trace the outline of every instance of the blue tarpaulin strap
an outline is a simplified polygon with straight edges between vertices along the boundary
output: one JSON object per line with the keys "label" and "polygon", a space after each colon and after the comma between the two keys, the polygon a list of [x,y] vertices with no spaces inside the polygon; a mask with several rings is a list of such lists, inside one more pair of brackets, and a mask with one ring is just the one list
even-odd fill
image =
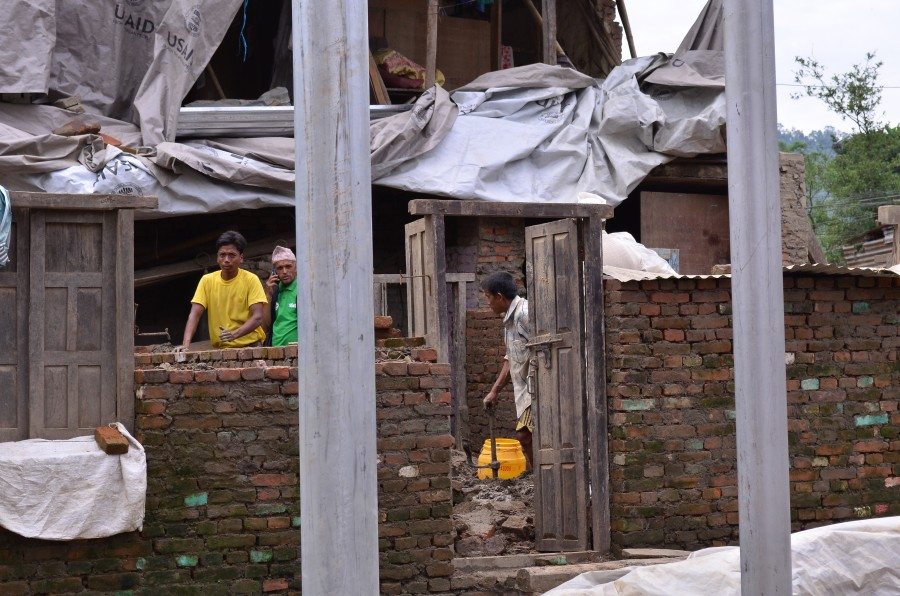
{"label": "blue tarpaulin strap", "polygon": [[10,198],[8,193],[4,187],[0,186],[0,268],[5,267],[9,261],[9,250],[12,220],[12,210]]}

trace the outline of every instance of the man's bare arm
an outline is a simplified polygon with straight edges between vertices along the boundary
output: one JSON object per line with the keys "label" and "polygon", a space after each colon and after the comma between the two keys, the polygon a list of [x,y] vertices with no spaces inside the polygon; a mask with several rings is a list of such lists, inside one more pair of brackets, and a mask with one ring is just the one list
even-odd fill
{"label": "man's bare arm", "polygon": [[201,305],[193,302],[191,308],[184,332],[181,349],[186,349],[190,344],[197,329],[201,317],[205,311],[205,308]]}
{"label": "man's bare arm", "polygon": [[493,386],[483,400],[484,405],[488,406],[496,402],[500,391],[510,382],[510,369],[508,360],[504,360],[503,366]]}
{"label": "man's bare arm", "polygon": [[220,335],[221,341],[232,341],[246,335],[259,327],[263,320],[263,303],[258,303],[250,306],[250,318],[242,325],[236,329],[223,331]]}

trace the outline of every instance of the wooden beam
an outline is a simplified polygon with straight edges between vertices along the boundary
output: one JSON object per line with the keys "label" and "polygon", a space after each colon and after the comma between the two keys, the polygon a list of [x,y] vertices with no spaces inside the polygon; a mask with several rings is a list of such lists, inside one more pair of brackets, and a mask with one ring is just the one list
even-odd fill
{"label": "wooden beam", "polygon": [[307,282],[298,284],[298,332],[303,339],[298,350],[299,390],[299,448],[301,539],[301,577],[305,594],[376,594],[379,587],[377,472],[373,298],[373,268],[371,170],[369,150],[369,94],[367,82],[367,2],[292,1],[292,19],[295,113],[296,229],[298,278]]}
{"label": "wooden beam", "polygon": [[[190,260],[164,265],[142,269],[134,273],[134,287],[137,288],[151,285],[184,275],[204,270],[216,266],[213,260],[207,263],[198,262],[196,258]],[[248,244],[244,252],[246,258],[260,257],[271,253],[279,242],[276,238],[269,238],[271,239],[258,241]]]}
{"label": "wooden beam", "polygon": [[558,56],[556,47],[557,43],[557,23],[556,0],[542,0],[542,42],[543,62],[550,65],[557,65]]}
{"label": "wooden beam", "polygon": [[452,297],[454,306],[453,311],[453,346],[451,350],[451,378],[453,393],[454,435],[457,449],[463,449],[469,442],[468,410],[466,376],[466,330],[467,282],[453,283]]}
{"label": "wooden beam", "polygon": [[491,6],[491,69],[494,71],[500,70],[502,61],[502,21],[503,17],[502,0],[494,0]]}
{"label": "wooden beam", "polygon": [[437,67],[436,62],[439,6],[439,0],[427,0],[426,42],[426,71],[424,88],[429,89],[435,85]]}
{"label": "wooden beam", "polygon": [[90,194],[71,194],[10,191],[12,207],[19,208],[53,210],[102,210],[125,209],[155,209],[158,205],[157,197],[147,197],[130,195]]}
{"label": "wooden beam", "polygon": [[[538,26],[542,28],[542,35],[544,28],[544,21],[542,16],[536,7],[532,0],[522,0],[524,4],[531,14]],[[567,57],[562,47],[554,35],[553,43],[557,53]],[[554,59],[552,63],[553,65],[557,65],[558,60]]]}
{"label": "wooden beam", "polygon": [[391,105],[391,101],[387,90],[371,51],[369,51],[369,73],[370,85],[377,102],[381,105]]}
{"label": "wooden beam", "polygon": [[428,331],[434,338],[433,347],[437,349],[439,362],[449,363],[451,358],[449,344],[449,323],[448,319],[450,312],[446,274],[446,243],[445,220],[444,215],[438,214],[425,216],[427,226],[432,228],[431,236],[434,240],[434,249],[430,252],[434,260],[433,268],[434,274],[433,284],[431,288],[431,295]]}
{"label": "wooden beam", "polygon": [[117,254],[115,274],[116,326],[115,332],[116,368],[116,400],[117,420],[125,426],[127,430],[134,431],[134,362],[133,358],[135,326],[134,285],[134,210],[122,209],[114,214],[116,220],[117,242]]}
{"label": "wooden beam", "polygon": [[727,120],[728,124],[730,249],[731,249],[736,441],[741,584],[741,594],[791,595],[791,522],[786,384],[784,291],[783,287],[780,184],[777,136],[773,0],[724,0],[724,23]]}
{"label": "wooden beam", "polygon": [[629,49],[630,54],[632,58],[636,58],[637,55],[631,27],[626,8],[623,0],[617,0],[616,4],[622,23]]}
{"label": "wooden beam", "polygon": [[602,234],[605,222],[599,217],[591,217],[581,222],[581,235],[585,253],[584,268],[584,316],[586,333],[584,353],[585,363],[585,394],[587,414],[588,444],[590,451],[588,478],[591,488],[591,523],[594,550],[604,554],[610,550],[610,508],[608,442],[608,421],[606,397],[606,365],[604,315]]}
{"label": "wooden beam", "polygon": [[500,217],[516,217],[527,218],[598,217],[610,220],[613,216],[613,207],[609,205],[560,203],[486,202],[488,201],[427,199],[414,199],[409,202],[409,213],[416,215],[424,215],[441,214],[447,216]]}

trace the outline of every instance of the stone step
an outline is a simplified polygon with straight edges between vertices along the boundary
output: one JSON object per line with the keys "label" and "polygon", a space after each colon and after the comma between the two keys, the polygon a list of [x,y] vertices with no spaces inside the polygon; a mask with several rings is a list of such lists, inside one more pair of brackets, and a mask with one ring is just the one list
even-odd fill
{"label": "stone step", "polygon": [[601,561],[605,558],[593,551],[576,551],[578,552],[554,553],[533,553],[510,555],[470,557],[459,557],[454,559],[454,566],[457,571],[466,571],[508,569],[518,569],[526,567],[531,567],[557,565],[565,565],[577,563],[596,562]]}
{"label": "stone step", "polygon": [[604,572],[597,579],[601,581],[613,581],[626,574],[634,567],[664,563],[668,563],[681,559],[677,557],[665,557],[652,559],[625,559],[617,561],[612,561],[553,566],[531,567],[520,569],[516,577],[516,589],[525,594],[541,594],[554,588],[585,572]]}
{"label": "stone step", "polygon": [[691,554],[691,551],[672,549],[648,548],[628,548],[622,550],[622,557],[630,559],[665,558],[684,558]]}

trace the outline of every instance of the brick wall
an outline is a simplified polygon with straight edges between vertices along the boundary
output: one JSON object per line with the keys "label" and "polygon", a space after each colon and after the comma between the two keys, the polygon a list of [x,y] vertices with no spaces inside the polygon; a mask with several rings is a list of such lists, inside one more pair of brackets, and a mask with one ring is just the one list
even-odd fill
{"label": "brick wall", "polygon": [[[738,524],[735,449],[730,279],[624,282],[608,281],[606,287],[607,360],[610,431],[612,538],[619,545],[675,545],[691,548],[736,542]],[[793,531],[854,518],[900,514],[900,450],[898,402],[900,398],[900,363],[898,359],[900,312],[900,280],[893,278],[785,275],[785,294],[787,367],[788,411]]]}
{"label": "brick wall", "polygon": [[[502,367],[505,350],[503,335],[502,318],[487,309],[467,310],[466,361],[466,390],[468,402],[470,443],[474,451],[480,449],[485,439],[489,437],[487,414],[482,404],[482,400],[494,383]],[[495,411],[495,432],[498,437],[514,437],[516,416],[512,388],[510,383],[501,393]]]}
{"label": "brick wall", "polygon": [[[0,530],[0,594],[80,592],[198,593],[211,594],[299,591],[299,541],[300,537],[296,368],[282,364],[294,361],[296,348],[225,350],[189,356],[187,365],[175,364],[173,355],[137,355],[135,435],[146,448],[148,464],[147,504],[144,531],[95,540],[50,542],[28,539]],[[447,365],[424,362],[385,362],[377,364],[378,470],[382,593],[448,591],[452,556],[451,499],[449,475],[449,382]]]}
{"label": "brick wall", "polygon": [[[513,218],[478,218],[478,252],[476,264],[476,286],[480,288],[481,281],[490,274],[499,271],[505,271],[511,274],[519,286],[521,296],[526,294],[525,269],[525,223],[523,219]],[[487,308],[487,301],[479,291],[477,308]]]}

